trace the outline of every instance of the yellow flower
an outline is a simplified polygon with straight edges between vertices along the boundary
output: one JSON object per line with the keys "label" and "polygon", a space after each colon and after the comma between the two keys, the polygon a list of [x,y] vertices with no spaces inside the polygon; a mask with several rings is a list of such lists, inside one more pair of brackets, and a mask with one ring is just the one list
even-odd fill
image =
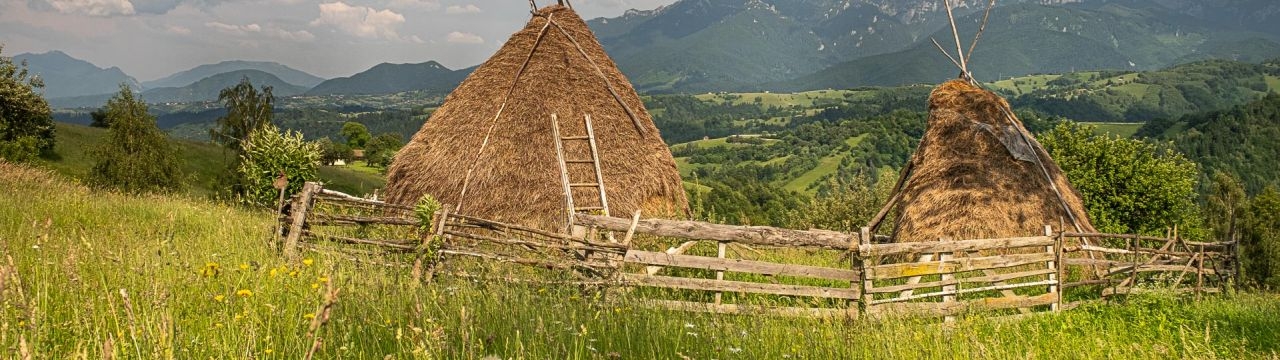
{"label": "yellow flower", "polygon": [[311,286],[312,289],[317,289],[319,288],[319,284],[317,283],[312,283]]}
{"label": "yellow flower", "polygon": [[223,327],[223,324],[219,322],[214,324],[214,328],[219,328]]}
{"label": "yellow flower", "polygon": [[292,271],[288,274],[292,277],[297,277],[298,273],[298,271],[296,270]]}
{"label": "yellow flower", "polygon": [[272,277],[276,277],[278,274],[278,270],[274,268],[270,270],[269,275]]}
{"label": "yellow flower", "polygon": [[268,348],[264,350],[264,353],[269,355],[273,353],[273,349],[269,348]]}
{"label": "yellow flower", "polygon": [[313,259],[307,258],[302,261],[302,262],[305,266],[309,266],[313,265],[314,261]]}
{"label": "yellow flower", "polygon": [[225,296],[220,294],[218,295],[216,295],[212,298],[217,302],[221,302],[225,301]]}
{"label": "yellow flower", "polygon": [[243,263],[239,265],[239,268],[242,270],[248,270],[250,267],[250,265],[246,263]]}
{"label": "yellow flower", "polygon": [[315,314],[313,313],[309,313],[302,316],[305,317],[303,318],[310,320],[315,318]]}
{"label": "yellow flower", "polygon": [[236,314],[238,315],[235,315],[234,320],[241,320],[245,317],[244,316],[240,314]]}
{"label": "yellow flower", "polygon": [[323,283],[327,283],[329,281],[329,277],[325,276],[322,276],[318,277],[319,282]]}
{"label": "yellow flower", "polygon": [[241,289],[236,292],[236,295],[241,297],[246,298],[253,296],[253,292],[251,290],[245,289]]}
{"label": "yellow flower", "polygon": [[200,272],[202,276],[207,277],[213,277],[218,275],[219,271],[219,265],[215,262],[208,262],[205,266]]}

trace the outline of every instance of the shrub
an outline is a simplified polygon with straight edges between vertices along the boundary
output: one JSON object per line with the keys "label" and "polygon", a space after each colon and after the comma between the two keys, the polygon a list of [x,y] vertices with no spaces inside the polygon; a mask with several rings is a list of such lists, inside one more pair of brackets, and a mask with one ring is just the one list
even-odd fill
{"label": "shrub", "polygon": [[108,127],[108,140],[90,154],[95,161],[90,173],[90,182],[100,186],[113,187],[129,192],[140,192],[174,190],[181,187],[182,181],[178,158],[166,135],[156,126],[156,118],[148,113],[146,104],[140,99],[135,99],[130,88],[122,83],[120,92],[110,100],[101,111]]}
{"label": "shrub", "polygon": [[273,187],[273,183],[281,173],[285,174],[288,180],[286,196],[297,193],[306,181],[313,181],[318,178],[318,164],[320,160],[320,150],[316,144],[304,141],[301,133],[294,131],[282,132],[273,125],[267,125],[250,133],[247,143],[243,144],[244,148],[237,171],[242,189],[242,200],[250,204],[268,206],[275,204],[280,192]]}
{"label": "shrub", "polygon": [[45,86],[39,77],[29,76],[25,63],[16,66],[11,58],[0,56],[0,158],[18,162],[32,160],[41,153],[52,150],[54,143],[54,127],[51,115],[52,111],[45,99],[34,89]]}

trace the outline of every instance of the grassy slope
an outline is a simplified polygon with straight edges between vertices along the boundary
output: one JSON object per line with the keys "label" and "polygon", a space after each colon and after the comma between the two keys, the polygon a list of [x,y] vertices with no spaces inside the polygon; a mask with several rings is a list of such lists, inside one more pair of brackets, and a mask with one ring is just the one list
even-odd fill
{"label": "grassy slope", "polygon": [[1107,134],[1117,136],[1124,138],[1130,138],[1142,127],[1143,123],[1083,123],[1097,127],[1096,128],[1095,132],[1099,134]]}
{"label": "grassy slope", "polygon": [[[841,161],[850,154],[849,148],[844,148],[821,159],[816,167],[787,182],[782,188],[790,191],[814,193],[811,185],[825,177],[836,172]],[[868,134],[863,134],[856,137],[850,138],[845,140],[845,144],[851,148],[857,146]]]}
{"label": "grassy slope", "polygon": [[945,326],[907,321],[839,321],[643,311],[625,298],[609,304],[575,288],[513,286],[508,283],[486,285],[444,277],[422,288],[410,286],[405,269],[353,264],[337,256],[307,252],[310,262],[288,263],[268,248],[265,241],[271,227],[270,214],[202,201],[154,196],[136,197],[92,190],[42,170],[0,162],[0,186],[8,190],[0,198],[0,248],[17,270],[0,291],[6,305],[0,308],[0,349],[13,356],[23,341],[35,358],[103,358],[104,348],[119,358],[301,358],[312,342],[304,336],[327,280],[343,290],[326,326],[317,358],[477,358],[487,355],[513,359],[676,358],[905,358],[1275,358],[1280,347],[1280,301],[1273,295],[1236,295],[1193,303],[1143,297],[1125,304],[1096,304],[1067,312],[1014,320],[967,318]]}
{"label": "grassy slope", "polygon": [[[56,122],[56,135],[55,156],[43,160],[42,164],[62,174],[76,178],[86,178],[94,162],[89,154],[93,149],[99,147],[106,136],[106,130],[102,129]],[[182,160],[181,164],[183,173],[187,176],[186,190],[194,195],[205,196],[214,193],[216,187],[214,181],[230,160],[230,155],[225,153],[221,147],[208,143],[174,139],[170,142],[176,146]],[[320,172],[321,178],[329,183],[330,188],[355,194],[361,194],[385,186],[385,177],[375,172],[354,170],[338,167],[321,167]]]}

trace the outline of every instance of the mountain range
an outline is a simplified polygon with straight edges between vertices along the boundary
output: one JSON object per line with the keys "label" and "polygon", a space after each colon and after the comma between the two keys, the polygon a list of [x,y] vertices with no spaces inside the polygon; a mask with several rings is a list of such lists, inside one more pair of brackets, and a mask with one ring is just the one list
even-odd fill
{"label": "mountain range", "polygon": [[[588,22],[610,55],[640,92],[783,91],[939,82],[955,76],[959,71],[935,48],[931,38],[949,50],[955,48],[942,0],[682,0],[651,11],[630,10],[618,17],[593,19]],[[1057,73],[1094,69],[1134,71],[1160,69],[1171,65],[1207,59],[1225,59],[1255,62],[1280,56],[1280,9],[1280,2],[1269,0],[1007,0],[993,10],[979,46],[972,54],[970,70],[982,81],[1039,73]],[[141,91],[152,102],[209,101],[214,86],[248,75],[276,86],[276,95],[297,94],[312,96],[375,94],[420,91],[441,94],[449,92],[471,72],[472,68],[453,70],[433,61],[414,64],[380,64],[352,76],[327,80],[272,62],[232,61],[203,65],[157,80],[139,83],[115,67],[104,69],[58,52],[18,55],[46,80],[45,94],[55,106],[93,106],[123,83]],[[986,0],[953,0],[962,42],[967,44],[981,21]]]}

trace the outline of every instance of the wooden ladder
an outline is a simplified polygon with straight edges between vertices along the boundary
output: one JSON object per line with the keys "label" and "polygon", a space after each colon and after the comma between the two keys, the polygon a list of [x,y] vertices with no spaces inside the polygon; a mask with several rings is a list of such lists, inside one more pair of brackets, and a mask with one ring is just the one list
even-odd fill
{"label": "wooden ladder", "polygon": [[[551,114],[558,163],[560,167],[561,178],[566,202],[567,220],[565,227],[566,233],[571,233],[574,214],[592,211],[601,211],[604,216],[610,216],[609,208],[599,160],[598,149],[590,115],[584,114],[584,122],[587,134],[583,136],[562,136],[557,115]],[[590,154],[590,159],[566,159],[563,141],[585,141],[589,144]],[[597,188],[599,199],[597,206],[582,206],[575,204],[573,193],[577,188]],[[584,164],[591,163],[594,174],[594,179],[583,182],[573,182],[568,171],[568,164]],[[613,237],[610,231],[607,236],[612,241]]]}

